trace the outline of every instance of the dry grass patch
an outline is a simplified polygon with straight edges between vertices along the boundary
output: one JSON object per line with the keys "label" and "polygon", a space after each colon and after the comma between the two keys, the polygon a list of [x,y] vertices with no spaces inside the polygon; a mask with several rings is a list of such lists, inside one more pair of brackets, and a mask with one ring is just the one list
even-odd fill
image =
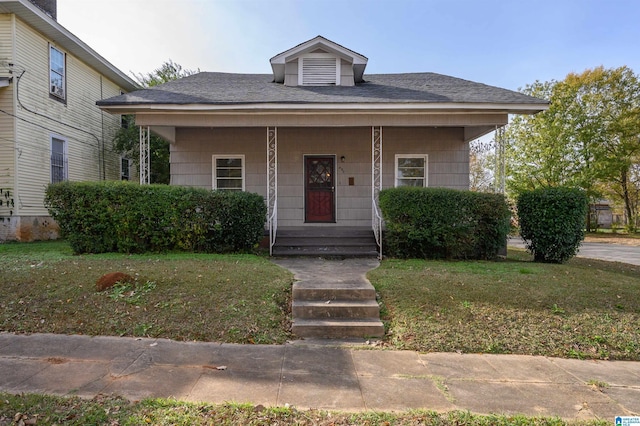
{"label": "dry grass patch", "polygon": [[497,353],[525,354],[580,358],[640,360],[640,267],[623,264],[576,258],[562,265],[532,263],[528,254],[521,250],[510,250],[508,260],[499,262],[468,261],[454,262],[415,260],[385,260],[379,268],[367,275],[381,296],[383,304],[383,317],[388,329],[388,343],[396,348],[432,352]]}
{"label": "dry grass patch", "polygon": [[[3,271],[0,275],[0,331],[159,337],[181,340],[216,341],[240,343],[282,343],[289,338],[289,313],[291,274],[261,257],[250,255],[166,254],[134,255],[111,254],[73,256],[66,242],[0,245]],[[119,271],[135,277],[135,282],[119,284],[103,292],[95,292],[96,280],[104,274]]]}

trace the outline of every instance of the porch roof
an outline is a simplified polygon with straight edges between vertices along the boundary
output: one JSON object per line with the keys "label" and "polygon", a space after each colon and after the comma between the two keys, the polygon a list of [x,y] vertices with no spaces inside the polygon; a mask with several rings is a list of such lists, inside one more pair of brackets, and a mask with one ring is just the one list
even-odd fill
{"label": "porch roof", "polygon": [[241,74],[203,72],[157,86],[98,101],[97,106],[114,113],[170,110],[187,110],[204,111],[262,109],[296,110],[302,108],[369,109],[402,110],[406,109],[445,110],[497,110],[508,113],[535,113],[548,108],[548,101],[528,96],[518,92],[435,73],[374,74],[366,75],[365,82],[348,87],[336,86],[287,86],[273,82],[272,74]]}

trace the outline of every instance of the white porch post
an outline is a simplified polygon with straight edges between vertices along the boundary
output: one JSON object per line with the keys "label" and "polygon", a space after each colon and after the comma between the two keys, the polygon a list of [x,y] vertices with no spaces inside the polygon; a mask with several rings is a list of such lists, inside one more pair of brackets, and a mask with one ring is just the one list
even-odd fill
{"label": "white porch post", "polygon": [[379,250],[379,258],[382,258],[382,218],[378,207],[379,193],[382,188],[382,159],[383,149],[382,145],[383,141],[383,137],[382,126],[372,126],[372,161],[371,165],[372,179],[372,227]]}
{"label": "white porch post", "polygon": [[278,220],[277,217],[277,135],[277,127],[267,127],[267,213],[267,220],[269,231],[269,242],[270,256],[272,253],[273,245],[275,244]]}
{"label": "white porch post", "polygon": [[140,126],[139,129],[140,130],[139,147],[140,152],[139,159],[139,167],[140,185],[150,184],[150,130],[148,126]]}

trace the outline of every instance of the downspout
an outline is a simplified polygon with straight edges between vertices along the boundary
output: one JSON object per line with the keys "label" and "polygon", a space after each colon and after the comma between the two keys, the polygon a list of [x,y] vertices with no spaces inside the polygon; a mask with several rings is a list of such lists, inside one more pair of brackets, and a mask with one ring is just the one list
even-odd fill
{"label": "downspout", "polygon": [[[101,121],[101,140],[102,162],[102,180],[106,180],[106,169],[105,152],[104,129],[104,112],[100,109]],[[104,99],[103,90],[103,79],[101,74],[100,76],[100,100]]]}

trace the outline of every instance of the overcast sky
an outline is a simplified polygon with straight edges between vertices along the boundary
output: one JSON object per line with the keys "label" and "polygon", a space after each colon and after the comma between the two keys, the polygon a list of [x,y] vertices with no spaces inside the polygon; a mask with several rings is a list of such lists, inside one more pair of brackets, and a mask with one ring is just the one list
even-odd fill
{"label": "overcast sky", "polygon": [[515,90],[537,80],[562,80],[570,71],[578,72],[601,65],[608,68],[627,65],[640,74],[640,1],[636,0],[369,0],[58,0],[58,22],[127,74],[153,71],[170,58],[187,69],[244,73],[271,73],[269,58],[315,36],[321,35],[369,58],[366,73],[437,72]]}

